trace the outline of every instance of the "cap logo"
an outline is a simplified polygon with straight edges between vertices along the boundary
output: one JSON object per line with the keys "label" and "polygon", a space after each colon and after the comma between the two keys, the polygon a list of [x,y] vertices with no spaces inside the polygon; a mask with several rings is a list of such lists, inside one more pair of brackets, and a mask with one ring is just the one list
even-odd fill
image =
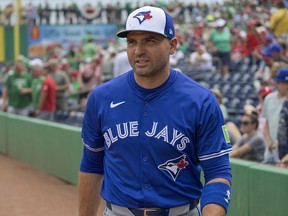
{"label": "cap logo", "polygon": [[145,12],[140,12],[138,13],[134,16],[132,17],[138,19],[139,23],[139,24],[143,24],[141,23],[148,19],[151,19],[152,18],[151,13],[151,11],[143,11]]}

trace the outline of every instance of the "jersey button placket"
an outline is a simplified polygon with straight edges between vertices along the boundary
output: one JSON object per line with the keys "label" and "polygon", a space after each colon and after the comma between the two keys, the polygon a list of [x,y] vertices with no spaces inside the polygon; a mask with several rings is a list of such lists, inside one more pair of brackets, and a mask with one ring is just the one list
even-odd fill
{"label": "jersey button placket", "polygon": [[[147,155],[145,151],[145,146],[146,138],[148,137],[145,137],[143,145],[143,150],[144,148],[142,160],[143,162],[144,173],[148,172],[149,168],[149,157],[147,157]],[[146,100],[142,103],[144,104],[143,109],[143,116],[145,120],[145,123],[148,123],[149,115],[149,110],[148,112],[149,106],[149,102],[150,101]],[[148,176],[146,175],[144,175],[143,182],[143,187],[144,189],[148,189],[150,188],[150,184],[149,183],[150,179],[146,177]]]}
{"label": "jersey button placket", "polygon": [[[146,117],[148,116],[148,114],[147,110],[144,110],[147,108],[144,108],[143,116]],[[146,99],[144,102],[145,107],[147,107],[149,103]]]}

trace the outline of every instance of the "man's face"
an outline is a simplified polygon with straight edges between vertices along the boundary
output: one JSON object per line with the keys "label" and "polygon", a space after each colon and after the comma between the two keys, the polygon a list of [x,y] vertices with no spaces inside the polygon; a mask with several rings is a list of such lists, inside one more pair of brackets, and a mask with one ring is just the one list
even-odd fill
{"label": "man's face", "polygon": [[282,96],[284,96],[288,94],[288,82],[275,82],[275,85],[277,89],[279,94]]}
{"label": "man's face", "polygon": [[14,64],[16,74],[17,73],[18,74],[25,70],[25,69],[24,65],[21,60],[16,60]]}
{"label": "man's face", "polygon": [[158,74],[160,74],[169,69],[169,63],[170,55],[174,54],[177,46],[177,40],[178,39],[174,38],[170,40],[163,36],[159,34],[141,31],[133,32],[128,33],[127,38],[127,52],[129,61],[131,65],[135,72],[135,75],[141,77],[152,77]]}
{"label": "man's face", "polygon": [[32,77],[36,78],[40,76],[41,74],[42,68],[39,66],[32,66],[31,71],[31,73]]}
{"label": "man's face", "polygon": [[246,133],[248,133],[255,130],[255,128],[254,130],[255,126],[251,121],[251,120],[248,116],[244,116],[241,118],[240,127],[241,132]]}
{"label": "man's face", "polygon": [[281,52],[276,51],[272,51],[271,54],[271,55],[274,60],[278,60],[281,56]]}

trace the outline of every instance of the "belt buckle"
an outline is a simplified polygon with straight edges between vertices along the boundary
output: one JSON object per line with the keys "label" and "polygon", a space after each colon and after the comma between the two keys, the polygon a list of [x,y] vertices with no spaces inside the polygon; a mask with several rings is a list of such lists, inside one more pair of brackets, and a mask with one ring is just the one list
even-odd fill
{"label": "belt buckle", "polygon": [[147,216],[148,216],[148,213],[151,212],[155,212],[158,210],[154,209],[144,209],[144,214],[142,215]]}

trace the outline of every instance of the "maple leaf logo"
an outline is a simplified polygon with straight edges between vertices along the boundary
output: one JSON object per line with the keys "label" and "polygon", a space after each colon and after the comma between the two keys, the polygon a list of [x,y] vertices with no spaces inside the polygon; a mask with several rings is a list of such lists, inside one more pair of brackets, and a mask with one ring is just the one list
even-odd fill
{"label": "maple leaf logo", "polygon": [[185,168],[189,163],[183,159],[177,164],[177,165],[179,169]]}

